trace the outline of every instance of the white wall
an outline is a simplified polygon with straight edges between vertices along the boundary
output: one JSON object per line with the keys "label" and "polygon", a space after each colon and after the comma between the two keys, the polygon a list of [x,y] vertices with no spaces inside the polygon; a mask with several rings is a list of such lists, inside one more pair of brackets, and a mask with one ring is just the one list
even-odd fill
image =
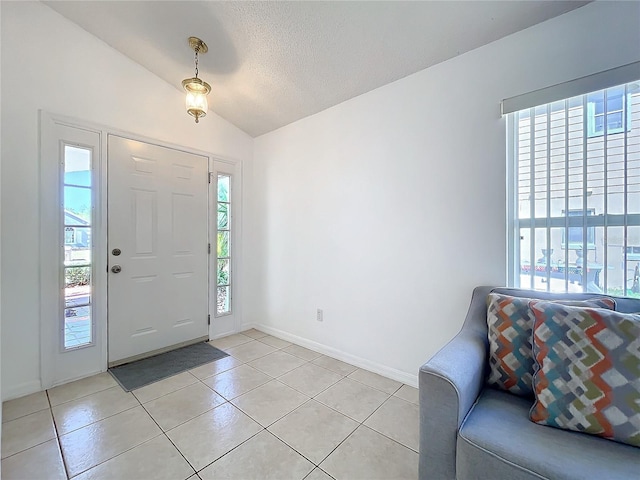
{"label": "white wall", "polygon": [[[245,203],[244,227],[252,242],[244,245],[246,301],[243,306],[247,321],[325,348],[387,374],[412,381],[419,366],[459,329],[473,287],[481,283],[505,283],[505,124],[498,114],[500,99],[640,59],[638,23],[640,4],[598,2],[391,84],[259,138],[254,142],[246,135],[211,112],[198,126],[184,112],[182,93],[38,2],[0,2],[2,83],[1,250],[2,331],[1,356],[2,396],[7,399],[39,389],[38,248],[38,108],[244,161],[245,192],[251,195]],[[315,322],[315,308],[324,308],[325,322]]]}
{"label": "white wall", "polygon": [[74,117],[167,142],[213,153],[220,156],[242,161],[252,159],[253,139],[211,112],[198,126],[185,112],[183,94],[41,3],[33,2],[2,2],[1,36],[2,100],[2,200],[2,348],[2,392],[7,399],[40,389],[39,327],[38,232],[39,225],[38,210],[38,110]]}
{"label": "white wall", "polygon": [[[0,310],[0,439],[2,436],[2,410],[1,406],[2,398],[2,370],[1,341],[2,337],[1,330],[2,330],[1,325],[2,324],[1,317],[1,307]],[[2,273],[0,268],[0,305],[2,304],[2,300],[1,277]],[[0,167],[0,211],[1,209],[1,169]],[[0,221],[0,266],[1,264],[1,225]],[[0,26],[2,22],[2,10],[0,7]],[[2,86],[2,76],[0,73],[0,93]],[[2,99],[0,94],[0,113],[2,110]],[[0,114],[0,133],[2,129],[2,119]],[[2,146],[2,140],[0,134],[0,153]],[[0,43],[0,66],[1,64],[1,45]],[[0,480],[1,480],[1,459],[0,461]],[[1,160],[1,153],[0,155],[0,162]]]}
{"label": "white wall", "polygon": [[[640,60],[640,3],[597,2],[420,72],[265,135],[255,140],[254,169],[251,179],[251,216],[247,223],[251,239],[245,260],[252,269],[244,320],[327,351],[399,379],[414,381],[418,368],[457,332],[463,321],[473,287],[482,284],[506,284],[506,204],[505,123],[498,113],[501,99]],[[316,308],[324,308],[324,323],[315,321]]]}

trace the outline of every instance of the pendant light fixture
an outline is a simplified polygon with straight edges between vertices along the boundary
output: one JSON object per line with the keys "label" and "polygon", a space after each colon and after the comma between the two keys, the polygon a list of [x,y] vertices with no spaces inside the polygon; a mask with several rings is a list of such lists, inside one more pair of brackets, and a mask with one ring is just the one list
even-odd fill
{"label": "pendant light fixture", "polygon": [[198,78],[198,57],[200,53],[206,53],[208,49],[207,45],[200,39],[196,37],[189,37],[189,44],[195,53],[195,77],[182,80],[182,85],[186,91],[186,108],[188,113],[195,118],[195,122],[199,124],[199,118],[206,116],[208,105],[206,96],[210,93],[211,89],[209,84]]}

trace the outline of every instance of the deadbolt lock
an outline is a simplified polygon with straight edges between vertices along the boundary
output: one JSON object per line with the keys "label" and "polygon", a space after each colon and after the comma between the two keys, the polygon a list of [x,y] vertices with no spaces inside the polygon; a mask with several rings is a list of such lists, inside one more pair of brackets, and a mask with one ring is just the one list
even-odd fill
{"label": "deadbolt lock", "polygon": [[112,255],[117,256],[119,256],[121,254],[121,250],[118,248],[114,248],[112,251]]}

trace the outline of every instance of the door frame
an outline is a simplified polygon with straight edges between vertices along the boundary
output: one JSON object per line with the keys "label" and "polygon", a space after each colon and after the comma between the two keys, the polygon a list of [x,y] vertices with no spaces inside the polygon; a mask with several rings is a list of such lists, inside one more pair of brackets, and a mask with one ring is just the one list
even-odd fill
{"label": "door frame", "polygon": [[[40,350],[41,388],[45,389],[102,371],[106,357],[106,257],[102,253],[106,249],[105,206],[103,201],[105,194],[106,164],[104,134],[100,129],[82,122],[77,122],[67,118],[39,111],[40,131],[39,170],[39,207],[40,240],[39,253],[40,289]],[[57,367],[58,355],[62,354],[60,347],[60,311],[61,299],[59,290],[61,257],[58,245],[49,241],[52,238],[59,238],[60,202],[61,197],[60,182],[60,138],[57,131],[58,127],[71,128],[79,132],[83,131],[98,136],[97,149],[92,157],[95,175],[94,210],[92,228],[92,287],[92,317],[94,337],[94,345],[85,348],[96,348],[99,361],[81,374],[75,373],[59,372]],[[55,155],[55,163],[45,160]]]}
{"label": "door frame", "polygon": [[[41,389],[45,389],[108,370],[107,278],[107,199],[108,135],[116,135],[133,140],[206,157],[208,161],[209,172],[213,172],[214,161],[235,165],[238,186],[242,184],[242,161],[213,154],[209,152],[163,141],[127,131],[72,117],[52,113],[39,109],[39,172],[40,178],[39,219],[41,240],[39,251],[40,287],[40,353]],[[93,251],[95,278],[93,297],[96,303],[95,309],[96,347],[100,349],[101,364],[99,370],[87,372],[79,376],[64,377],[56,379],[52,361],[58,350],[52,340],[51,329],[51,312],[58,310],[59,295],[51,295],[51,285],[49,281],[53,268],[58,269],[60,265],[42,262],[51,253],[51,246],[44,241],[46,234],[56,228],[52,220],[42,215],[51,194],[51,179],[43,179],[44,149],[49,146],[57,125],[79,129],[98,134],[100,138],[99,163],[96,170],[98,189],[95,208],[94,247]],[[242,216],[242,196],[237,196],[236,204],[239,205],[236,222],[235,248],[236,258],[234,264],[238,284],[240,280],[242,250],[241,234]],[[208,192],[208,223],[209,241],[213,244],[212,228],[214,224],[212,217],[211,204],[214,184],[210,182]],[[241,310],[241,289],[238,285],[235,295],[236,313],[234,332],[242,325]],[[212,300],[215,296],[215,284],[211,282],[212,264],[210,255],[208,267],[209,271],[208,299],[209,311],[213,321]],[[207,331],[212,339],[212,322]],[[49,180],[49,189],[44,182]]]}
{"label": "door frame", "polygon": [[[211,156],[209,170],[210,174],[209,219],[209,236],[211,244],[211,254],[209,258],[209,310],[210,314],[209,337],[213,339],[239,332],[242,322],[242,252],[240,247],[242,235],[243,184],[242,163],[218,157]],[[216,257],[217,227],[217,174],[216,163],[230,166],[234,171],[231,182],[231,202],[232,206],[230,244],[231,248],[232,296],[232,310],[230,328],[216,328],[216,318],[224,319],[229,316],[216,317],[217,301],[216,279],[217,267]]]}

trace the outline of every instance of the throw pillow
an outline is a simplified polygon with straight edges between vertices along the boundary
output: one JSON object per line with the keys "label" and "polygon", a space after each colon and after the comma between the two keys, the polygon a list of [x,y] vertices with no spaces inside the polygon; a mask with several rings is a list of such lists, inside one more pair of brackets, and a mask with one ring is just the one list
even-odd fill
{"label": "throw pillow", "polygon": [[534,376],[533,383],[536,400],[530,412],[530,419],[539,424],[597,435],[640,448],[640,314],[627,314],[601,309],[564,306],[547,302],[535,302],[530,305],[535,315],[533,352],[538,368]]}
{"label": "throw pillow", "polygon": [[[488,308],[487,315],[489,350],[489,363],[490,369],[487,383],[492,386],[522,396],[533,396],[532,378],[534,371],[534,364],[531,341],[534,318],[528,303],[539,300],[530,298],[509,296],[504,294],[490,293],[487,299]],[[555,301],[567,305],[575,305],[614,309],[616,301],[608,297],[596,297],[585,301],[561,300]]]}

